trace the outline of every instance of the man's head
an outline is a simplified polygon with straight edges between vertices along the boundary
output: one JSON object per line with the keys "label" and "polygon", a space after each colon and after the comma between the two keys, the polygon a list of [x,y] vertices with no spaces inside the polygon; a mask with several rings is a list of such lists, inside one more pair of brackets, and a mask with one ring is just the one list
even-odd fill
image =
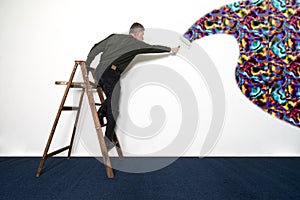
{"label": "man's head", "polygon": [[142,36],[144,36],[144,32],[145,30],[142,24],[135,22],[135,24],[134,22],[130,28],[129,33],[131,35],[138,40],[143,41],[144,37]]}

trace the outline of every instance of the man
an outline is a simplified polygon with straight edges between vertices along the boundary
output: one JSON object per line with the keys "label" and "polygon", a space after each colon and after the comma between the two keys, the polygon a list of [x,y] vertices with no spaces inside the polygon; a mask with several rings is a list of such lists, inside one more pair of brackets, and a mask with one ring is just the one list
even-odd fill
{"label": "man", "polygon": [[129,31],[129,35],[125,34],[113,34],[93,46],[88,55],[86,62],[86,66],[90,66],[91,63],[98,54],[102,53],[101,56],[100,61],[95,71],[95,77],[106,96],[106,99],[98,110],[98,114],[101,125],[103,126],[104,124],[103,118],[106,117],[107,121],[105,135],[104,139],[108,150],[112,149],[115,145],[114,137],[115,135],[114,129],[116,124],[116,120],[118,115],[118,109],[120,90],[121,90],[119,80],[122,73],[134,58],[137,54],[152,53],[163,53],[168,52],[176,54],[180,48],[178,47],[173,48],[157,45],[151,45],[143,42],[143,38],[145,29],[140,23],[133,23]]}

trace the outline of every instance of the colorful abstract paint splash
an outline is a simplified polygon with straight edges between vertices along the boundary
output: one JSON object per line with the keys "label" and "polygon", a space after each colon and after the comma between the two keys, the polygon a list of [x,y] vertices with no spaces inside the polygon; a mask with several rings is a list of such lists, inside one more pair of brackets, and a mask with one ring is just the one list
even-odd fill
{"label": "colorful abstract paint splash", "polygon": [[240,53],[235,73],[238,86],[242,92],[251,101],[268,113],[295,126],[300,127],[300,0],[248,0],[227,5],[208,13],[193,24],[183,36],[191,42],[197,39],[214,34],[229,34],[235,37],[238,41]]}

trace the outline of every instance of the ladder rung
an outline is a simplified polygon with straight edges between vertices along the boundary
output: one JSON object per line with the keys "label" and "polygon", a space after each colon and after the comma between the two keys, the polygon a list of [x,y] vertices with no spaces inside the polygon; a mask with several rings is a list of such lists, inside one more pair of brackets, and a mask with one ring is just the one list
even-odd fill
{"label": "ladder rung", "polygon": [[62,148],[51,153],[47,154],[47,158],[52,157],[52,156],[62,152],[70,148],[70,145],[67,146]]}
{"label": "ladder rung", "polygon": [[101,106],[103,104],[99,103],[95,103],[96,106]]}
{"label": "ladder rung", "polygon": [[[72,82],[71,85],[72,88],[84,88],[84,83],[82,82]],[[68,81],[56,81],[55,84],[58,85],[67,85],[68,83]],[[90,84],[92,88],[97,88],[98,86],[94,83],[90,81]]]}
{"label": "ladder rung", "polygon": [[[72,82],[71,85],[72,88],[84,88],[84,83],[82,82]],[[70,82],[66,81],[56,81],[55,84],[58,85],[66,85]]]}
{"label": "ladder rung", "polygon": [[71,111],[80,109],[78,108],[80,107],[69,106],[65,106],[61,109],[65,111]]}

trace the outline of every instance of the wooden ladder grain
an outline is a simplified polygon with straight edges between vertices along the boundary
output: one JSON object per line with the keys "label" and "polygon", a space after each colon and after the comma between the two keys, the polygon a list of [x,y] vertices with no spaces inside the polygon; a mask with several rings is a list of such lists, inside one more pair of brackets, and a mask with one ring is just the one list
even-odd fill
{"label": "wooden ladder grain", "polygon": [[[94,68],[89,68],[95,82],[91,82],[88,75],[86,66],[84,61],[75,61],[75,63],[69,79],[69,81],[56,81],[55,84],[60,85],[67,85],[61,102],[53,124],[45,149],[36,174],[36,178],[40,176],[46,159],[64,151],[68,150],[68,154],[67,159],[70,159],[74,140],[77,128],[78,121],[83,100],[85,92],[87,95],[94,123],[104,162],[106,169],[106,173],[108,178],[114,178],[114,175],[107,149],[104,139],[101,125],[98,116],[96,106],[101,104],[95,102],[93,94],[93,89],[96,89],[101,103],[105,102],[103,93],[101,89],[98,85],[94,75]],[[55,151],[48,153],[58,123],[61,115],[62,111],[77,111],[76,115],[71,138],[70,144]],[[78,106],[65,106],[65,102],[67,98],[70,88],[81,88],[80,98]],[[84,82],[73,82],[74,77],[78,66],[80,66]],[[116,149],[120,160],[123,160],[123,155],[119,141],[115,135]]]}

